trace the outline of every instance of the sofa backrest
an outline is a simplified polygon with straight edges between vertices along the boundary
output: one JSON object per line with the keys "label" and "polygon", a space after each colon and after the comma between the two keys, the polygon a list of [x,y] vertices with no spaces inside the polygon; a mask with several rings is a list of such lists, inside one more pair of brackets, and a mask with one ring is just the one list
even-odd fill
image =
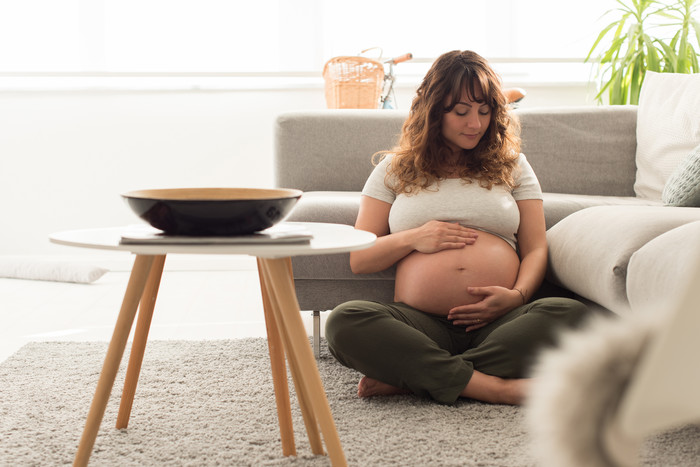
{"label": "sofa backrest", "polygon": [[375,110],[329,109],[325,110],[284,113],[277,118],[275,132],[275,182],[278,187],[296,188],[305,191],[360,191],[373,168],[372,155],[378,151],[390,149],[396,145],[407,112],[398,110]]}
{"label": "sofa backrest", "polygon": [[[545,192],[620,196],[634,196],[636,136],[636,106],[603,106],[597,107],[519,109],[514,112],[519,116],[522,129],[522,149],[536,173]],[[368,110],[328,109],[322,110],[284,113],[277,118],[275,130],[275,184],[280,187],[295,188],[305,191],[360,191],[373,167],[371,159],[376,151],[392,149],[398,141],[402,125],[409,112],[402,110]]]}
{"label": "sofa backrest", "polygon": [[635,196],[634,185],[636,174],[636,132],[637,106],[590,106],[592,107],[525,109],[517,110],[521,124],[522,151],[532,165],[544,192],[618,196]]}

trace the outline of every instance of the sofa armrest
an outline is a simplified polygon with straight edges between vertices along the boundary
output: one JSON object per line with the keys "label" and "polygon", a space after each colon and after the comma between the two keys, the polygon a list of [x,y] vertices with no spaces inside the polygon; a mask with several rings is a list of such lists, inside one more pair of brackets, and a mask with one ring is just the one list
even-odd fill
{"label": "sofa armrest", "polygon": [[700,221],[685,224],[670,230],[648,242],[631,256],[627,272],[626,281],[628,299],[631,307],[636,313],[643,313],[662,314],[670,310],[688,282],[698,278],[692,278],[700,253]]}
{"label": "sofa armrest", "polygon": [[361,195],[360,192],[304,192],[301,198],[286,221],[313,222],[344,224],[354,226],[358,215]]}

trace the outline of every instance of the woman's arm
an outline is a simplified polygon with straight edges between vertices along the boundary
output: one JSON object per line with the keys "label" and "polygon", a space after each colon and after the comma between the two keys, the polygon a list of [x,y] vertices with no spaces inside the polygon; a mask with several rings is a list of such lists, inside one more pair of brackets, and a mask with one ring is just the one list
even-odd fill
{"label": "woman's arm", "polygon": [[521,263],[517,279],[513,289],[518,291],[519,299],[523,302],[527,302],[540,286],[544,278],[546,270],[548,249],[547,245],[545,220],[542,200],[523,200],[517,202],[520,212],[521,221],[518,231],[518,243],[520,251]]}
{"label": "woman's arm", "polygon": [[463,248],[466,244],[474,244],[478,235],[473,229],[466,228],[454,223],[431,221],[417,228],[389,234],[389,215],[391,204],[363,195],[360,202],[360,207],[355,228],[371,232],[378,236],[375,245],[367,249],[356,251],[350,253],[350,265],[353,273],[369,273],[381,271],[390,267],[415,250],[425,253],[430,253],[447,249]]}

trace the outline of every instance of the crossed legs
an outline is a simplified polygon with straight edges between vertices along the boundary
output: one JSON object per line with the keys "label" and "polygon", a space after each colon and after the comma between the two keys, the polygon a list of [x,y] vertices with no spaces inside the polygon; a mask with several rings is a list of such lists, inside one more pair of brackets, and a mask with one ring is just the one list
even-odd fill
{"label": "crossed legs", "polygon": [[[530,380],[525,378],[515,379],[506,379],[482,373],[475,370],[466,386],[458,396],[492,403],[501,404],[520,405],[525,399]],[[368,397],[384,395],[396,395],[409,393],[410,391],[399,388],[369,377],[363,376],[358,385],[358,397]]]}
{"label": "crossed legs", "polygon": [[443,403],[452,403],[461,396],[494,403],[520,404],[525,396],[529,382],[525,377],[539,350],[556,342],[556,335],[561,328],[573,326],[587,314],[587,308],[577,301],[560,298],[549,298],[536,301],[513,310],[498,320],[479,330],[468,333],[445,318],[424,313],[400,303],[383,304],[375,302],[353,301],[340,305],[329,316],[326,327],[326,335],[331,353],[343,364],[365,374],[358,387],[358,394],[363,397],[407,392],[429,397]]}

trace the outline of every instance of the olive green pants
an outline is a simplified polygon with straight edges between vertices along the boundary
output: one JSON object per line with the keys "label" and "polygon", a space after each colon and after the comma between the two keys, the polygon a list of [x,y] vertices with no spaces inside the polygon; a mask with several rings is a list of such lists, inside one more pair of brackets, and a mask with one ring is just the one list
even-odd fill
{"label": "olive green pants", "polygon": [[588,313],[588,308],[580,302],[566,298],[543,298],[516,308],[497,320],[478,330],[465,332],[465,326],[455,326],[447,318],[426,313],[401,303],[382,303],[358,300],[344,303],[335,308],[327,318],[325,334],[330,351],[341,364],[357,370],[367,376],[443,403],[455,402],[475,371],[504,378],[519,378],[526,377],[540,350],[555,345],[558,331],[577,325]]}

